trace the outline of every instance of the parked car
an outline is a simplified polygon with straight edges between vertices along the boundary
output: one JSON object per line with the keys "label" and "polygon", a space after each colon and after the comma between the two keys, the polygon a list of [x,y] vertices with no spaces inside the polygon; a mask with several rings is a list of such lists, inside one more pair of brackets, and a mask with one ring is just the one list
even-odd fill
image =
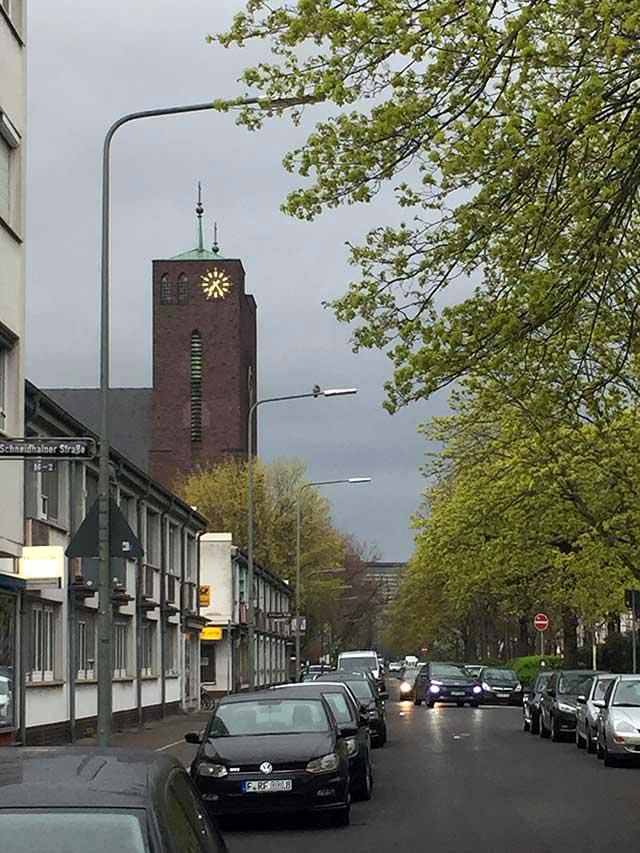
{"label": "parked car", "polygon": [[[371,744],[368,717],[363,712],[357,699],[346,683],[314,682],[313,685],[306,684],[296,686],[301,690],[305,691],[304,695],[322,695],[330,705],[333,715],[340,730],[356,728],[358,734],[347,738],[347,749],[349,757],[350,787],[352,798],[358,800],[370,800],[373,787],[373,772],[371,760]],[[294,685],[283,685],[270,688],[273,690],[292,689]]]}
{"label": "parked car", "polygon": [[2,748],[0,780],[0,836],[3,853],[62,850],[66,853],[85,853],[89,848],[101,852],[190,850],[196,853],[227,853],[227,848],[214,821],[209,817],[196,788],[181,763],[167,754],[127,749],[62,747],[38,748]]}
{"label": "parked car", "polygon": [[414,690],[415,682],[420,672],[420,667],[413,668],[405,668],[399,687],[400,699],[403,700],[409,700],[414,698]]}
{"label": "parked car", "polygon": [[209,811],[216,815],[286,812],[329,812],[338,825],[348,825],[350,817],[349,761],[347,739],[357,736],[357,727],[338,727],[327,700],[311,687],[306,694],[302,685],[279,690],[231,695],[221,699],[202,736],[197,732],[187,733],[185,741],[200,744],[191,765],[191,774]]}
{"label": "parked car", "polygon": [[555,741],[559,741],[567,734],[574,734],[576,726],[576,715],[579,696],[585,696],[589,693],[593,679],[599,673],[592,671],[573,671],[559,670],[553,672],[542,692],[540,703],[540,737],[545,738],[551,737]]}
{"label": "parked car", "polygon": [[523,691],[523,723],[524,731],[528,731],[535,735],[539,734],[540,728],[540,702],[543,690],[552,674],[552,671],[541,671],[536,677],[531,688],[527,689]]}
{"label": "parked car", "polygon": [[489,667],[483,667],[476,677],[482,687],[481,700],[484,703],[499,704],[522,705],[523,691],[522,686],[515,671],[507,668]]}
{"label": "parked car", "polygon": [[596,724],[597,735],[597,756],[604,760],[605,766],[613,766],[625,760],[640,758],[640,675],[621,675],[615,677],[609,685],[603,700],[593,700],[599,713]]}
{"label": "parked car", "polygon": [[368,675],[360,673],[341,673],[337,672],[320,675],[316,681],[323,682],[343,682],[347,684],[356,696],[363,710],[367,716],[373,747],[382,747],[387,742],[386,712],[384,700],[388,698],[388,693],[379,691],[373,679]]}
{"label": "parked car", "polygon": [[364,651],[355,651],[343,652],[338,656],[337,669],[342,672],[370,673],[377,684],[380,690],[385,691],[384,671],[380,666],[376,651],[366,650]]}
{"label": "parked car", "polygon": [[597,731],[596,724],[601,711],[594,703],[604,700],[607,689],[614,679],[614,675],[601,675],[594,678],[589,691],[585,696],[578,696],[578,703],[576,713],[576,744],[578,748],[587,748],[588,753],[595,753],[597,744]]}
{"label": "parked car", "polygon": [[414,705],[420,705],[424,700],[430,708],[438,702],[454,703],[461,707],[467,703],[474,707],[479,707],[482,689],[477,680],[467,674],[462,664],[458,664],[439,662],[429,662],[422,667],[416,679],[414,686]]}

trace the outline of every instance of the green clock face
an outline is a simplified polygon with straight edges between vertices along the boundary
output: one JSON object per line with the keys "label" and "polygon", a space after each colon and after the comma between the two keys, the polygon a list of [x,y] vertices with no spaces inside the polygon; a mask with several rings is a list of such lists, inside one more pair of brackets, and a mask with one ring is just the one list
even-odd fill
{"label": "green clock face", "polygon": [[225,298],[230,289],[232,284],[231,280],[227,274],[218,268],[207,270],[201,277],[201,286],[208,300]]}

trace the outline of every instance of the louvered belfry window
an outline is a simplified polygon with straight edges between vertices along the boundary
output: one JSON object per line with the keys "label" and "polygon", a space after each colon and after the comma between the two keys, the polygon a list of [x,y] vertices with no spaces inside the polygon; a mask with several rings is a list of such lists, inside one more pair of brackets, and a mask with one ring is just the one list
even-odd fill
{"label": "louvered belfry window", "polygon": [[171,283],[168,274],[163,274],[161,278],[161,287],[160,298],[161,304],[168,304],[172,302],[172,294]]}
{"label": "louvered belfry window", "polygon": [[203,362],[202,339],[199,331],[193,331],[191,337],[191,438],[192,442],[201,442],[202,438],[202,378]]}
{"label": "louvered belfry window", "polygon": [[178,304],[186,304],[188,301],[188,278],[185,273],[181,273],[178,278],[177,285],[177,298]]}

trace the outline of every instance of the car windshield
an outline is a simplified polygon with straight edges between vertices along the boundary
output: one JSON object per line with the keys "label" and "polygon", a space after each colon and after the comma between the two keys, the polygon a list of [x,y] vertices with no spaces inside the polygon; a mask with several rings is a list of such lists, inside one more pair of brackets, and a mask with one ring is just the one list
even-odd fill
{"label": "car windshield", "polygon": [[338,664],[338,669],[348,672],[363,672],[370,671],[378,668],[378,663],[376,657],[370,657],[365,656],[361,657],[355,657],[341,658]]}
{"label": "car windshield", "polygon": [[85,811],[80,809],[36,811],[31,810],[5,811],[0,808],[0,845],[3,853],[33,853],[38,850],[44,853],[85,853],[89,849],[107,853],[144,853],[148,850],[143,827],[143,816],[133,812]]}
{"label": "car windshield", "polygon": [[453,677],[468,676],[464,669],[460,666],[449,664],[433,664],[431,668],[431,673],[432,677]]}
{"label": "car windshield", "polygon": [[330,706],[337,723],[342,724],[347,723],[352,721],[352,717],[346,698],[343,693],[332,692],[322,693]]}
{"label": "car windshield", "polygon": [[535,685],[535,689],[538,691],[542,690],[546,685],[551,677],[551,673],[544,673],[539,675],[538,676]]}
{"label": "car windshield", "polygon": [[417,668],[407,668],[404,672],[404,680],[409,681],[414,681],[417,676],[420,670]]}
{"label": "car windshield", "polygon": [[558,693],[563,694],[588,694],[593,678],[593,674],[571,673],[560,676],[558,687]]}
{"label": "car windshield", "polygon": [[615,690],[613,698],[612,705],[618,707],[640,707],[640,680],[636,681],[629,680],[625,680],[620,682]]}
{"label": "car windshield", "polygon": [[329,730],[329,722],[324,706],[320,700],[306,699],[271,699],[223,704],[220,705],[212,721],[209,737],[213,738],[228,737],[324,732]]}
{"label": "car windshield", "polygon": [[483,673],[485,678],[490,681],[502,681],[514,684],[518,682],[518,678],[515,672],[509,669],[491,668],[487,668]]}
{"label": "car windshield", "polygon": [[347,682],[348,685],[359,700],[371,701],[375,696],[373,689],[367,680],[363,679],[351,680]]}

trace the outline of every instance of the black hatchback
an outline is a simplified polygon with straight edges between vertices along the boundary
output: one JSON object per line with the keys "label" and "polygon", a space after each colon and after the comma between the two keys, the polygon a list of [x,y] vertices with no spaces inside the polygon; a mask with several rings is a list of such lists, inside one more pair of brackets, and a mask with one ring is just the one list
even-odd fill
{"label": "black hatchback", "polygon": [[187,742],[200,744],[191,766],[191,774],[208,809],[215,815],[286,812],[330,812],[337,825],[348,825],[350,816],[349,758],[346,739],[357,735],[356,727],[339,729],[327,701],[312,688],[306,693],[303,685],[281,690],[239,694],[223,698],[216,708],[202,737],[192,732],[185,736]]}
{"label": "black hatchback", "polygon": [[316,682],[331,682],[347,684],[356,697],[363,711],[367,718],[373,747],[383,747],[387,741],[387,733],[385,699],[389,698],[386,691],[379,691],[373,678],[369,674],[340,672],[332,672],[319,676]]}
{"label": "black hatchback", "polygon": [[39,851],[63,850],[67,853],[85,853],[89,849],[107,853],[143,853],[150,850],[177,853],[187,850],[197,853],[227,853],[227,848],[185,769],[177,759],[156,753],[136,750],[68,747],[31,749],[32,748],[2,748],[0,758],[0,847],[4,853],[31,853]]}
{"label": "black hatchback", "polygon": [[461,707],[466,703],[476,708],[480,704],[482,689],[477,680],[468,674],[462,665],[438,662],[431,662],[424,665],[419,673],[414,686],[414,705],[420,705],[424,700],[429,707],[433,707],[437,702],[453,703]]}

